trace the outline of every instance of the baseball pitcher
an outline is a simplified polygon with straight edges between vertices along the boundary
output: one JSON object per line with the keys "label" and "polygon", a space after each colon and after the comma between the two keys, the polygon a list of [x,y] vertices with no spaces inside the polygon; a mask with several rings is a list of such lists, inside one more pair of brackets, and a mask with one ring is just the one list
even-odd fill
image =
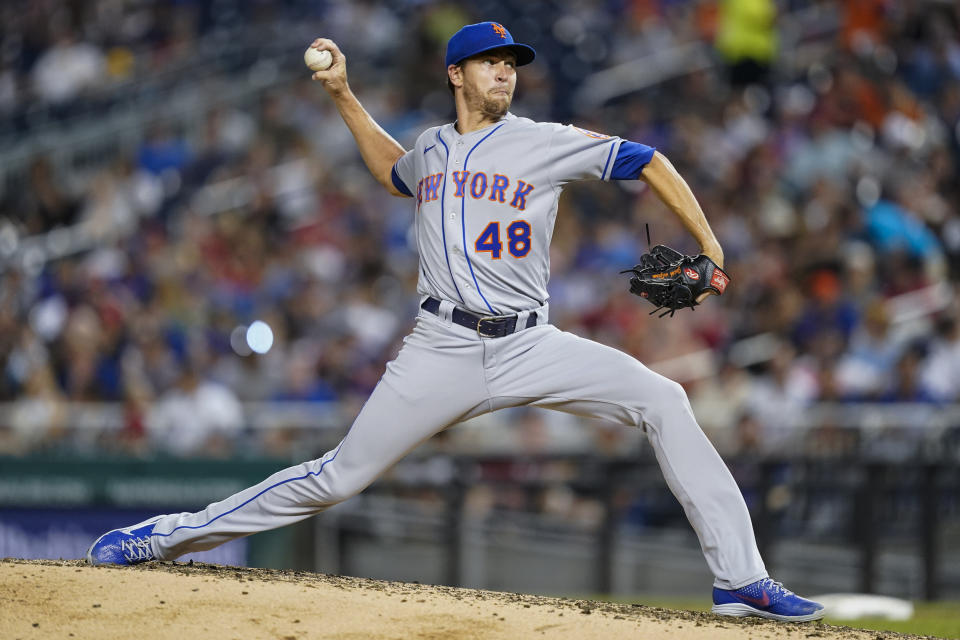
{"label": "baseball pitcher", "polygon": [[234,538],[290,524],[321,512],[361,491],[412,449],[448,426],[500,408],[531,405],[634,426],[645,431],[666,480],[696,532],[714,580],[714,612],[734,616],[756,616],[791,621],[819,620],[824,613],[822,605],[799,597],[769,578],[757,548],[748,511],[734,479],[696,422],[683,388],[623,352],[559,330],[550,324],[548,299],[549,247],[563,186],[576,180],[644,180],[697,240],[703,253],[686,257],[666,247],[654,247],[631,272],[630,290],[669,312],[701,303],[708,295],[722,294],[729,280],[723,270],[723,252],[689,187],[663,155],[645,145],[571,126],[533,121],[509,113],[520,67],[534,61],[535,49],[520,43],[498,22],[467,25],[450,38],[446,52],[447,81],[456,107],[456,122],[423,131],[412,150],[405,150],[372,119],[349,89],[345,56],[331,39],[316,39],[311,47],[332,53],[331,67],[313,74],[336,104],[374,178],[394,195],[409,198],[414,208],[418,251],[420,311],[415,325],[341,443],[322,457],[281,471],[258,484],[196,513],[167,514],[100,536],[87,552],[90,563],[133,564],[211,548]]}

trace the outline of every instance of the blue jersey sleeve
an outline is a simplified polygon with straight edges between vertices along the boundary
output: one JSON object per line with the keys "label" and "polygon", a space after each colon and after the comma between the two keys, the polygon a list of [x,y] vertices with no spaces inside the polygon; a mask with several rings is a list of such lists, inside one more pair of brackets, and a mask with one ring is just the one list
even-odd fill
{"label": "blue jersey sleeve", "polygon": [[393,166],[391,173],[392,182],[395,188],[401,193],[409,197],[413,197],[412,193],[400,176],[397,167],[398,163]]}
{"label": "blue jersey sleeve", "polygon": [[620,180],[631,180],[639,178],[643,169],[652,159],[656,149],[642,144],[624,140],[620,146],[610,175],[611,179]]}

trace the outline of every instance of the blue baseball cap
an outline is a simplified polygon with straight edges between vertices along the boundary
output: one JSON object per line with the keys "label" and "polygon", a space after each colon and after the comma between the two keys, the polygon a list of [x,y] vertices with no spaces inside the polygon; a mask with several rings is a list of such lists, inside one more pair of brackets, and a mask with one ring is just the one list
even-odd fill
{"label": "blue baseball cap", "polygon": [[507,48],[515,54],[517,59],[516,66],[526,65],[534,60],[536,53],[532,47],[524,44],[516,43],[508,30],[500,24],[495,22],[482,22],[476,24],[466,25],[454,34],[448,42],[446,52],[446,66],[455,65],[472,56],[487,51],[500,48]]}

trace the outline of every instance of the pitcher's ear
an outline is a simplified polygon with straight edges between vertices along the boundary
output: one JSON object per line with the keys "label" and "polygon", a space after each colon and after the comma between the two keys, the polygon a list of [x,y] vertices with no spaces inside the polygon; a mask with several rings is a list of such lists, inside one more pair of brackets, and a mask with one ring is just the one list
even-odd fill
{"label": "pitcher's ear", "polygon": [[462,64],[457,64],[455,65],[449,65],[447,69],[448,75],[448,87],[452,92],[455,87],[463,87],[463,69]]}

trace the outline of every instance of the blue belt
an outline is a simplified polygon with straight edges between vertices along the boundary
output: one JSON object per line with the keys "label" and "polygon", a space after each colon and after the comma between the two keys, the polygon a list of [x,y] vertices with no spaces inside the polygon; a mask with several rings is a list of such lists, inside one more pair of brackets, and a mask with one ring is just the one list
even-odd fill
{"label": "blue belt", "polygon": [[[518,330],[517,325],[518,316],[516,314],[503,316],[479,316],[467,311],[454,307],[452,314],[452,321],[459,325],[477,332],[480,337],[489,338],[503,337],[514,333]],[[421,308],[438,316],[441,302],[437,299],[429,297],[422,303]],[[537,323],[537,312],[531,312],[527,319],[526,324],[522,329],[534,327]]]}

